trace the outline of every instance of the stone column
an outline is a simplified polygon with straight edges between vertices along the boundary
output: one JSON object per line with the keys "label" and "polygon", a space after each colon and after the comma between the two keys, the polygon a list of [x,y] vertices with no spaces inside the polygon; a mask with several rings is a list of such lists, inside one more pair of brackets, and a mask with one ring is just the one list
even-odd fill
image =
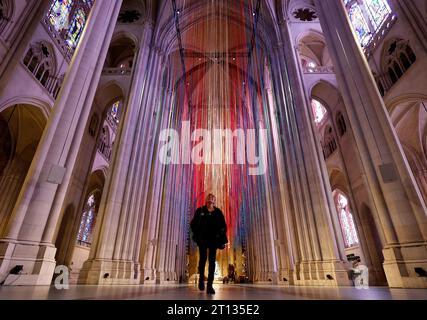
{"label": "stone column", "polygon": [[146,211],[147,193],[151,168],[152,148],[154,144],[152,132],[156,122],[155,112],[160,107],[157,100],[161,90],[161,78],[163,62],[161,53],[151,47],[153,25],[147,22],[143,34],[140,48],[137,55],[134,78],[122,130],[116,138],[118,147],[113,156],[111,167],[111,172],[107,180],[98,216],[98,220],[95,231],[95,239],[91,249],[89,260],[85,262],[79,277],[79,283],[94,284],[136,284],[140,283],[141,239],[147,217]]}
{"label": "stone column", "polygon": [[[16,285],[50,284],[55,266],[54,254],[56,250],[52,242],[60,211],[60,204],[66,190],[88,118],[95,93],[121,5],[121,0],[112,2],[108,1],[96,1],[90,15],[80,43],[73,58],[63,85],[25,181],[5,232],[4,238],[0,240],[0,279],[6,279],[5,285],[9,283]],[[16,277],[8,276],[9,272],[15,265],[23,265],[23,274]]]}
{"label": "stone column", "polygon": [[335,68],[337,77],[346,107],[348,116],[366,174],[369,186],[379,213],[386,244],[383,251],[385,259],[384,267],[388,282],[391,287],[426,287],[427,283],[421,278],[417,278],[415,271],[416,267],[427,269],[427,253],[426,249],[427,227],[426,208],[397,136],[366,60],[352,30],[344,5],[341,1],[325,1],[315,0],[321,24]]}
{"label": "stone column", "polygon": [[[153,184],[155,187],[152,197],[152,210],[149,216],[159,216],[159,222],[156,228],[158,228],[157,254],[155,259],[156,263],[155,267],[156,271],[156,282],[161,283],[173,281],[175,277],[171,272],[167,264],[168,258],[173,252],[170,248],[170,243],[174,241],[174,237],[173,230],[178,229],[178,225],[172,223],[173,215],[179,215],[180,211],[173,211],[174,208],[169,206],[170,203],[166,191],[165,186],[171,186],[171,175],[166,175],[167,169],[166,165],[161,163],[158,152],[159,145],[156,141],[156,146],[154,154],[154,165],[153,175],[156,182]],[[156,115],[159,119],[159,124],[155,137],[158,137],[160,133],[159,130],[167,128],[171,120],[172,110],[173,106],[172,99],[172,90],[164,85],[163,91],[165,96],[161,100],[161,107]]]}
{"label": "stone column", "polygon": [[293,240],[289,240],[288,248],[293,252],[292,259],[294,271],[294,283],[305,285],[349,285],[346,262],[343,253],[343,240],[338,236],[340,227],[334,224],[336,209],[330,192],[331,188],[321,149],[317,142],[314,123],[311,119],[311,108],[309,99],[306,97],[302,78],[297,67],[299,62],[296,53],[293,49],[293,44],[288,21],[280,21],[279,26],[280,38],[276,52],[275,65],[272,69],[276,100],[278,104],[279,127],[281,132],[285,163],[285,183],[289,185],[289,195],[292,205],[287,214],[293,216],[287,220],[292,222],[291,229]]}
{"label": "stone column", "polygon": [[161,174],[160,168],[156,164],[157,159],[156,154],[156,147],[158,144],[158,130],[160,126],[160,116],[162,113],[160,108],[164,108],[162,97],[166,93],[161,91],[164,84],[162,82],[165,70],[165,56],[163,52],[160,48],[155,47],[151,49],[153,53],[152,68],[153,77],[151,80],[150,85],[153,89],[147,100],[147,116],[143,130],[140,134],[146,137],[138,151],[142,160],[138,163],[139,169],[139,181],[144,181],[145,183],[139,187],[138,193],[140,209],[143,214],[141,218],[141,227],[138,233],[136,242],[138,251],[140,255],[142,278],[143,283],[154,283],[156,278],[156,255],[158,243],[158,220],[160,214],[158,210],[156,197],[160,196],[156,190],[159,180],[155,178],[157,174]]}
{"label": "stone column", "polygon": [[272,194],[279,192],[280,197],[274,196],[272,198],[274,205],[273,212],[277,213],[272,216],[277,233],[275,241],[278,273],[278,280],[283,284],[290,284],[292,270],[293,252],[294,242],[292,238],[290,215],[289,194],[286,186],[284,177],[286,176],[284,164],[285,160],[283,155],[284,151],[282,147],[277,118],[277,106],[274,102],[274,97],[273,86],[271,76],[270,67],[267,63],[264,68],[264,78],[266,99],[269,111],[269,119],[271,126],[271,133],[275,152],[270,156],[274,160],[274,170],[273,177],[269,179],[275,179],[277,188]]}

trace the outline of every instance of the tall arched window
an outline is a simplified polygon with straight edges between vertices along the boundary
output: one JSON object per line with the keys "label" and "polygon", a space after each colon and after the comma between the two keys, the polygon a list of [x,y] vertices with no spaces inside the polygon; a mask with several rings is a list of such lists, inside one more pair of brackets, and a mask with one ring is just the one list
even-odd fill
{"label": "tall arched window", "polygon": [[335,204],[339,218],[340,223],[344,239],[344,243],[346,248],[350,248],[359,245],[359,240],[357,232],[354,221],[353,215],[351,212],[348,198],[345,194],[338,190],[335,190],[333,193]]}
{"label": "tall arched window", "polygon": [[112,106],[110,113],[111,114],[109,114],[116,124],[118,124],[120,120],[121,102],[122,101],[116,101]]}
{"label": "tall arched window", "polygon": [[322,103],[315,99],[312,99],[311,105],[315,123],[318,125],[324,120],[327,114],[327,110],[326,109],[323,105]]}
{"label": "tall arched window", "polygon": [[367,46],[382,27],[392,12],[387,0],[344,0],[344,3],[347,9],[351,23],[355,31],[359,41],[363,47]]}
{"label": "tall arched window", "polygon": [[74,48],[77,47],[79,41],[85,25],[86,23],[86,16],[85,12],[81,9],[79,8],[75,13],[75,15],[73,19],[70,27],[68,31],[68,37],[67,42],[70,46]]}
{"label": "tall arched window", "polygon": [[386,0],[365,0],[364,2],[368,10],[367,9],[369,16],[370,20],[373,26],[376,30],[381,27],[381,26],[384,22],[391,12],[391,8]]}
{"label": "tall arched window", "polygon": [[120,120],[122,101],[118,100],[112,104],[107,114],[107,116],[104,122],[103,127],[98,145],[98,149],[108,163],[111,159],[112,151],[114,146],[114,142],[116,135],[117,130]]}
{"label": "tall arched window", "polygon": [[90,194],[86,202],[81,221],[78,234],[77,240],[78,244],[83,245],[90,246],[92,242],[92,236],[96,218],[97,210],[97,192]]}
{"label": "tall arched window", "polygon": [[358,38],[362,46],[366,46],[370,41],[372,38],[372,34],[367,21],[358,3],[356,2],[351,5],[348,10],[349,17]]}
{"label": "tall arched window", "polygon": [[45,21],[45,23],[55,40],[61,39],[65,46],[60,48],[65,51],[64,47],[68,52],[73,52],[78,44],[82,34],[92,7],[95,0],[53,0]]}
{"label": "tall arched window", "polygon": [[52,4],[50,9],[48,15],[49,20],[54,29],[59,32],[65,29],[68,29],[70,18],[71,13],[74,2],[73,0],[55,0]]}

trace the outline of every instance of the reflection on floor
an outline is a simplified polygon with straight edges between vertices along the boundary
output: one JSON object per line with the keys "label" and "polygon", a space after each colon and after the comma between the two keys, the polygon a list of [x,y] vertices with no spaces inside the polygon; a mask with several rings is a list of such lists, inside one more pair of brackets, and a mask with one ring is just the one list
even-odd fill
{"label": "reflection on floor", "polygon": [[427,289],[391,289],[384,287],[372,287],[367,290],[359,290],[353,287],[330,288],[320,287],[289,287],[266,285],[239,285],[235,284],[225,285],[214,285],[217,294],[209,297],[205,292],[201,292],[193,285],[177,285],[173,286],[159,285],[123,286],[72,286],[67,290],[58,290],[53,287],[0,287],[0,300],[15,299],[36,299],[40,300],[49,299],[57,300],[90,299],[123,300],[127,299],[136,300],[249,300],[333,300],[427,300]]}

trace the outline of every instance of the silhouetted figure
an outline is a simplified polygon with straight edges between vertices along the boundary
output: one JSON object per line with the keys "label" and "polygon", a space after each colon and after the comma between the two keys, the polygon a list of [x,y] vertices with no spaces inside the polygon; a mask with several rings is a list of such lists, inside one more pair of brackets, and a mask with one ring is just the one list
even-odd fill
{"label": "silhouetted figure", "polygon": [[216,197],[210,193],[206,200],[206,205],[197,209],[190,225],[192,234],[192,239],[198,244],[200,257],[198,269],[200,277],[199,278],[199,288],[202,292],[205,288],[204,281],[204,272],[207,259],[209,255],[209,269],[207,287],[207,294],[215,294],[215,290],[213,288],[213,283],[215,270],[216,252],[217,249],[224,249],[228,241],[226,236],[227,228],[224,216],[221,210],[215,206]]}
{"label": "silhouetted figure", "polygon": [[229,264],[228,271],[228,278],[230,282],[233,281],[233,283],[236,283],[236,279],[235,266],[233,264]]}

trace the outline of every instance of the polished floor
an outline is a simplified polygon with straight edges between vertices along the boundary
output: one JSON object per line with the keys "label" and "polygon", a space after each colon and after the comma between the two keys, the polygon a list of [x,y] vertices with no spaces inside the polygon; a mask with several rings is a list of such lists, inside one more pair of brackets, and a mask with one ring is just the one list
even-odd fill
{"label": "polished floor", "polygon": [[427,289],[391,289],[384,287],[372,287],[359,290],[353,287],[328,288],[322,287],[288,287],[265,285],[245,285],[231,284],[227,285],[219,284],[214,286],[217,293],[213,296],[208,296],[205,292],[201,292],[193,285],[176,285],[172,286],[158,285],[130,286],[72,286],[67,290],[58,290],[53,287],[0,287],[0,300],[43,300],[47,299],[54,300],[170,300],[427,300]]}

